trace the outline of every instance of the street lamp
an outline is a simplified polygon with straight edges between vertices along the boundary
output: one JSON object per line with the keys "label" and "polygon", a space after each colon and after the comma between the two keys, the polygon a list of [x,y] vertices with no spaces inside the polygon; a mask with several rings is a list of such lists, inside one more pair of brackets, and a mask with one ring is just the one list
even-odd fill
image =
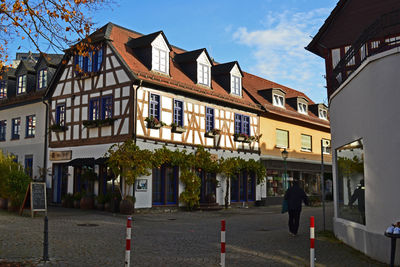
{"label": "street lamp", "polygon": [[284,168],[285,172],[284,176],[284,180],[283,187],[284,185],[284,190],[287,190],[288,186],[287,188],[287,165],[286,161],[288,157],[288,153],[289,154],[287,150],[286,149],[285,147],[284,149],[281,153],[282,157],[284,161]]}

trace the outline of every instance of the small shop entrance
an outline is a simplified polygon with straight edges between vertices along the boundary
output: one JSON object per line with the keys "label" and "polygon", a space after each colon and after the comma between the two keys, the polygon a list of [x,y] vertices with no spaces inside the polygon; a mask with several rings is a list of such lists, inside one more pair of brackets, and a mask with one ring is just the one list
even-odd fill
{"label": "small shop entrance", "polygon": [[163,165],[159,168],[153,168],[153,179],[152,189],[153,205],[175,205],[178,203],[177,199],[178,193],[178,179],[179,171],[178,167],[174,167]]}
{"label": "small shop entrance", "polygon": [[68,165],[66,164],[53,164],[53,169],[54,171],[52,183],[53,185],[53,202],[56,203],[61,203],[61,198],[67,194],[68,184]]}
{"label": "small shop entrance", "polygon": [[245,171],[242,171],[241,173],[237,175],[235,179],[231,179],[231,202],[240,202],[255,201],[255,177],[254,173],[249,173]]}

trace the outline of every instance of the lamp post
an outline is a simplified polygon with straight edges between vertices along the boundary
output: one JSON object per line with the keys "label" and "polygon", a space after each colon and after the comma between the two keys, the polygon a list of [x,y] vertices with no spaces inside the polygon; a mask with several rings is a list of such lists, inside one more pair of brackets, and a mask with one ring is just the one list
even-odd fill
{"label": "lamp post", "polygon": [[288,155],[289,154],[285,147],[285,149],[281,152],[282,157],[284,161],[284,169],[285,173],[284,176],[284,180],[283,187],[284,185],[284,190],[287,190],[288,189],[287,182],[287,164],[286,159],[287,161]]}

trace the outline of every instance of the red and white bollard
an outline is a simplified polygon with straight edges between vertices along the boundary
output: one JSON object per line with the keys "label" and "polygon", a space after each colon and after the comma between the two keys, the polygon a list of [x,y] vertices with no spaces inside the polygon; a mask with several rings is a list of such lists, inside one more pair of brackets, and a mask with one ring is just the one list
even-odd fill
{"label": "red and white bollard", "polygon": [[221,263],[220,263],[222,267],[225,267],[225,225],[225,220],[221,220]]}
{"label": "red and white bollard", "polygon": [[310,219],[310,267],[314,267],[315,265],[315,252],[314,248],[315,244],[315,235],[314,220],[314,216],[311,216]]}
{"label": "red and white bollard", "polygon": [[130,260],[131,242],[131,229],[132,217],[128,217],[127,221],[126,238],[126,244],[125,261],[125,267],[129,267],[130,265]]}

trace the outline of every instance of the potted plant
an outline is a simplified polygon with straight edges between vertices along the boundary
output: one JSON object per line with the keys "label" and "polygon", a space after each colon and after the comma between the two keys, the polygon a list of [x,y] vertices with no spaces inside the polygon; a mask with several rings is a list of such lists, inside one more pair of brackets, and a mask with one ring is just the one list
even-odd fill
{"label": "potted plant", "polygon": [[63,132],[67,130],[68,130],[68,126],[63,125],[59,124],[54,124],[50,126],[49,125],[49,130],[55,132]]}
{"label": "potted plant", "polygon": [[76,208],[80,208],[80,201],[82,197],[82,196],[81,192],[75,192],[73,196],[73,207]]}
{"label": "potted plant", "polygon": [[61,202],[63,207],[68,208],[73,208],[74,202],[73,204],[74,199],[72,194],[69,193],[65,195],[62,198],[62,202]]}
{"label": "potted plant", "polygon": [[178,124],[174,122],[170,125],[171,127],[171,131],[175,133],[182,133],[186,131],[186,128],[183,126],[178,125]]}
{"label": "potted plant", "polygon": [[97,204],[96,206],[98,210],[104,210],[105,206],[105,196],[103,195],[98,195],[97,197],[96,195]]}
{"label": "potted plant", "polygon": [[221,131],[221,130],[215,128],[211,130],[206,132],[205,134],[205,138],[206,137],[212,138],[218,135],[220,135]]}
{"label": "potted plant", "polygon": [[239,142],[244,142],[248,141],[249,137],[247,134],[241,133],[236,133],[232,136],[234,136],[234,141]]}
{"label": "potted plant", "polygon": [[150,116],[149,118],[148,116],[145,120],[147,123],[147,128],[154,129],[158,129],[166,125],[164,122],[158,120],[156,117]]}

